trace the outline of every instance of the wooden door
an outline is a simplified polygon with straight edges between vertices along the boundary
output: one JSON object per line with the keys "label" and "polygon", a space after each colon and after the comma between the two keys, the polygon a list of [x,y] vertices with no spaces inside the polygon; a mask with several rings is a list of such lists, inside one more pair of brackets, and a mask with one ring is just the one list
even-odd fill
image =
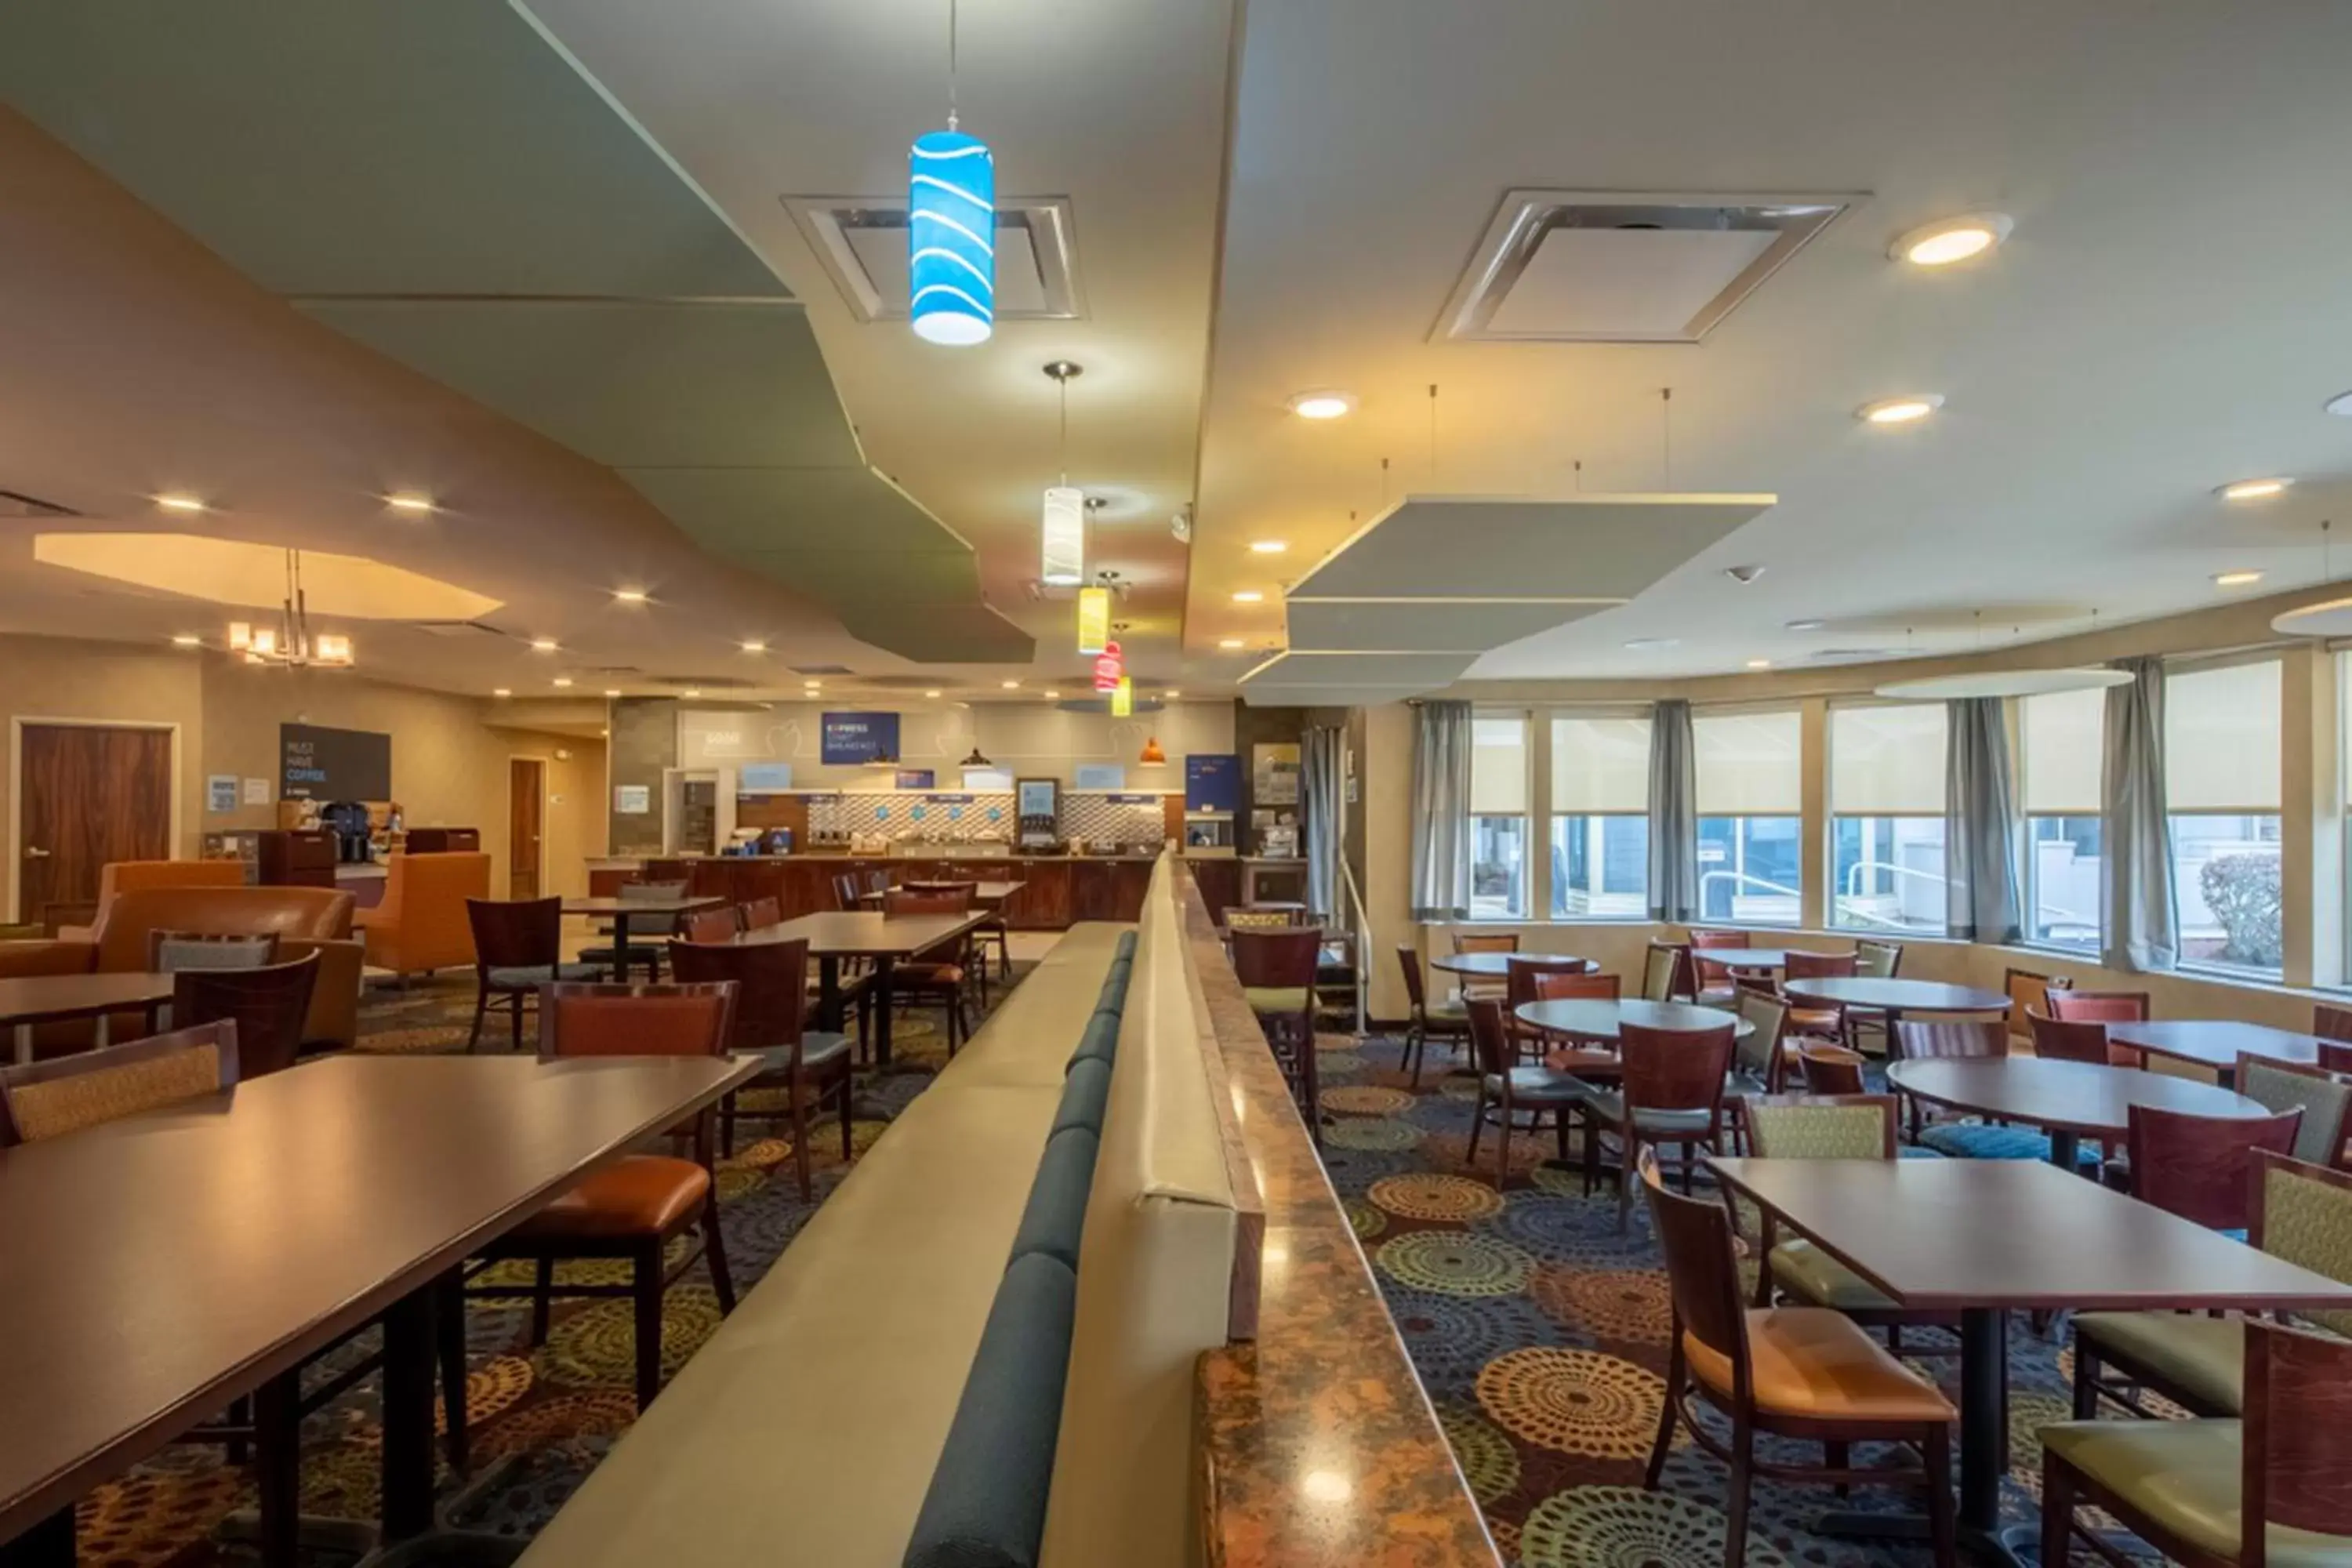
{"label": "wooden door", "polygon": [[544,793],[544,763],[535,759],[510,758],[509,799],[509,899],[529,900],[541,898]]}
{"label": "wooden door", "polygon": [[95,904],[102,867],[111,861],[171,858],[173,734],[162,729],[26,723],[22,729],[17,784],[20,807],[18,918],[41,921],[50,906]]}

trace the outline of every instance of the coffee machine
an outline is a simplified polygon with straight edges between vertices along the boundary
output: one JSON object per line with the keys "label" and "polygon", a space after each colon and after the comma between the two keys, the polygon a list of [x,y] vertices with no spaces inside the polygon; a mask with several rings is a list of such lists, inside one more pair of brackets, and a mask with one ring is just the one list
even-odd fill
{"label": "coffee machine", "polygon": [[340,801],[324,805],[319,811],[320,824],[335,835],[339,861],[342,863],[365,863],[371,859],[372,829],[368,806],[363,802]]}

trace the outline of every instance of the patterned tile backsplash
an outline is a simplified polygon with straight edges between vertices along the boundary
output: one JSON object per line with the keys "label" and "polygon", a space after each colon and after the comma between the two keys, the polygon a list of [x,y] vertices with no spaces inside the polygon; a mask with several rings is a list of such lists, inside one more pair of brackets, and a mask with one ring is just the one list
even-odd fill
{"label": "patterned tile backsplash", "polygon": [[[809,823],[813,834],[843,838],[855,834],[908,843],[1011,843],[1015,829],[1013,796],[1010,792],[959,795],[952,800],[910,793],[845,793],[811,798]],[[1063,794],[1059,828],[1065,839],[1083,839],[1089,844],[1160,845],[1165,834],[1160,796],[1139,805],[1102,795]]]}

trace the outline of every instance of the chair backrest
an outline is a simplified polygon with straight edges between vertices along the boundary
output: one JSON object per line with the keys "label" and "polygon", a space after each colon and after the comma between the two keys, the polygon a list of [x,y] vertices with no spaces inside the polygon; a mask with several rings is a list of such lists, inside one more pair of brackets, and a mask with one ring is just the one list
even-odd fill
{"label": "chair backrest", "polygon": [[1746,949],[1751,946],[1751,934],[1744,930],[1730,930],[1691,927],[1689,936],[1697,975],[1701,984],[1717,986],[1730,983],[1731,972],[1725,965],[1708,961],[1704,955],[1708,950]]}
{"label": "chair backrest", "polygon": [[279,939],[276,932],[247,933],[215,933],[156,930],[149,933],[148,970],[154,973],[172,973],[194,969],[248,969],[276,963]]}
{"label": "chair backrest", "polygon": [[1688,990],[1687,974],[1690,965],[1690,949],[1683,944],[1652,940],[1645,952],[1641,990],[1642,999],[1657,1002],[1671,1001],[1675,994]]}
{"label": "chair backrest", "polygon": [[2298,1159],[2323,1165],[2340,1165],[2352,1107],[2352,1079],[2315,1066],[2284,1062],[2242,1053],[2237,1058],[2234,1083],[2237,1092],[2275,1111],[2299,1107],[2305,1115],[2292,1153]]}
{"label": "chair backrest", "polygon": [[[2267,1253],[2340,1283],[2352,1284],[2352,1174],[2259,1150],[2252,1155],[2249,1177],[2250,1241]],[[2304,1310],[2295,1314],[2342,1336],[2352,1337],[2352,1309],[2326,1310]]]}
{"label": "chair backrest", "polygon": [[1400,943],[1396,950],[1411,1008],[1420,1013],[1426,1009],[1426,995],[1425,978],[1419,952],[1412,943]]}
{"label": "chair backrest", "polygon": [[291,1067],[297,1059],[321,960],[316,950],[292,961],[257,968],[236,970],[183,970],[174,975],[173,1019],[177,1029],[223,1021],[235,1022],[242,1079],[251,1079]]}
{"label": "chair backrest", "polygon": [[1895,1159],[1897,1155],[1898,1110],[1896,1098],[1887,1095],[1800,1095],[1750,1096],[1744,1100],[1744,1111],[1753,1152],[1757,1157],[1811,1159]]}
{"label": "chair backrest", "polygon": [[2147,992],[2090,991],[2062,988],[2049,992],[2047,1012],[2051,1017],[2070,1022],[2143,1022],[2151,1016],[2151,995]]}
{"label": "chair backrest", "polygon": [[833,888],[836,909],[845,911],[854,911],[861,908],[860,887],[856,874],[844,872],[833,877]]}
{"label": "chair backrest", "polygon": [[1855,942],[1856,975],[1882,979],[1894,978],[1899,967],[1904,950],[1901,944],[1879,940],[1862,939]]}
{"label": "chair backrest", "polygon": [[1519,946],[1519,935],[1515,932],[1467,932],[1457,930],[1452,933],[1453,950],[1457,953],[1486,952],[1516,952]]}
{"label": "chair backrest", "polygon": [[1864,1059],[1858,1053],[1834,1046],[1811,1045],[1801,1047],[1799,1056],[1803,1082],[1808,1090],[1816,1095],[1852,1096],[1866,1093]]}
{"label": "chair backrest", "polygon": [[1752,1078],[1768,1083],[1771,1082],[1785,1031],[1789,1005],[1771,990],[1741,984],[1735,996],[1735,1008],[1739,1016],[1753,1026],[1752,1033],[1735,1044],[1735,1064]]}
{"label": "chair backrest", "polygon": [[1706,1110],[1719,1111],[1736,1033],[1728,1019],[1721,1027],[1699,1031],[1659,1030],[1628,1022],[1619,1024],[1622,1087],[1627,1110]]}
{"label": "chair backrest", "polygon": [[283,941],[349,940],[352,935],[353,896],[346,890],[303,887],[177,887],[134,889],[118,894],[100,913],[89,938],[98,950],[95,968],[100,972],[135,972],[142,969],[149,958],[149,933],[156,930],[253,933],[274,931]]}
{"label": "chair backrest", "polygon": [[195,887],[245,887],[248,868],[244,862],[232,859],[214,860],[154,860],[109,862],[101,867],[98,899],[101,908],[121,892],[142,889]]}
{"label": "chair backrest", "polygon": [[803,1039],[807,1005],[809,944],[805,939],[752,943],[701,943],[689,940],[670,944],[673,975],[680,984],[709,985],[732,982],[736,989],[731,1027],[731,1046],[738,1050],[759,1051],[797,1044]]}
{"label": "chair backrest", "polygon": [[2066,1060],[2108,1065],[2110,1061],[2105,1023],[2098,1021],[2069,1020],[2057,1018],[2036,1012],[2027,1015],[2036,1055],[2047,1059]]}
{"label": "chair backrest", "polygon": [[1536,980],[1538,975],[1583,974],[1587,970],[1587,961],[1580,957],[1546,955],[1513,955],[1507,962],[1505,993],[1507,1002],[1515,1006],[1537,1000]]}
{"label": "chair backrest", "polygon": [[2338,1539],[2352,1536],[2352,1446],[2344,1436],[2352,1426],[2352,1345],[2251,1319],[2246,1324],[2240,1563],[2264,1563],[2270,1526],[2291,1528]]}
{"label": "chair backrest", "polygon": [[1784,975],[1790,980],[1853,977],[1857,972],[1857,959],[1855,953],[1832,953],[1793,949],[1787,951]]}
{"label": "chair backrest", "polygon": [[911,891],[929,892],[976,889],[976,879],[942,877],[934,879],[904,879],[898,885],[902,888]]}
{"label": "chair backrest", "polygon": [[713,1056],[725,1053],[731,1040],[736,986],[731,981],[713,983],[663,984],[554,984],[541,988],[539,1054],[542,1059],[605,1056]]}
{"label": "chair backrest", "polygon": [[751,900],[740,907],[741,928],[748,931],[766,929],[781,924],[782,921],[781,900],[773,895]]}
{"label": "chair backrest", "polygon": [[1497,1076],[1507,1074],[1514,1063],[1515,1050],[1506,1026],[1502,1002],[1491,997],[1474,997],[1465,1002],[1469,1021],[1469,1031],[1477,1067],[1482,1075]]}
{"label": "chair backrest", "polygon": [[2303,1114],[2297,1108],[2263,1119],[2210,1117],[2133,1104],[2128,1109],[2127,1147],[2131,1163],[2133,1196],[2180,1217],[2215,1228],[2246,1229],[2251,1227],[2250,1173],[2254,1150],[2287,1154],[2292,1150]]}
{"label": "chair backrest", "polygon": [[2048,993],[2053,988],[2066,989],[2072,983],[2063,977],[2014,967],[2004,971],[2003,989],[2011,1005],[2008,1015],[2007,1028],[2011,1037],[2030,1039],[2030,1027],[2025,1020],[2031,1012],[2048,1013]]}
{"label": "chair backrest", "polygon": [[1897,1059],[2002,1058],[2010,1052],[2007,1026],[2002,1021],[1981,1019],[1927,1021],[1901,1020],[1895,1026],[1894,1054]]}
{"label": "chair backrest", "polygon": [[1675,1330],[1731,1362],[1736,1396],[1745,1399],[1750,1383],[1745,1306],[1741,1293],[1730,1212],[1718,1198],[1685,1197],[1666,1188],[1654,1151],[1643,1148],[1637,1164],[1668,1277]]}
{"label": "chair backrest", "polygon": [[236,1025],[226,1020],[37,1062],[0,1068],[0,1149],[63,1135],[154,1108],[228,1089],[239,1080]]}
{"label": "chair backrest", "polygon": [[2312,1034],[2326,1039],[2343,1042],[2352,1042],[2352,1007],[2324,1004],[2315,1004]]}
{"label": "chair backrest", "polygon": [[866,890],[873,892],[887,892],[891,888],[890,872],[886,868],[873,868],[864,873]]}
{"label": "chair backrest", "polygon": [[1318,928],[1289,927],[1277,929],[1244,929],[1231,931],[1229,937],[1233,966],[1237,979],[1245,987],[1290,989],[1312,986],[1318,968],[1321,941]]}
{"label": "chair backrest", "polygon": [[553,897],[522,901],[468,899],[466,903],[478,968],[534,968],[553,966],[561,958],[562,898]]}
{"label": "chair backrest", "polygon": [[883,911],[887,916],[964,914],[970,911],[971,889],[968,885],[937,891],[916,891],[904,889],[890,889],[883,896]]}
{"label": "chair backrest", "polygon": [[2347,1043],[2321,1040],[2319,1044],[2317,1064],[2327,1070],[2342,1073],[2352,1073],[2352,1043]]}
{"label": "chair backrest", "polygon": [[1583,973],[1557,970],[1541,970],[1528,976],[1532,990],[1531,1001],[1574,1000],[1619,1000],[1621,994],[1621,977],[1612,973]]}
{"label": "chair backrest", "polygon": [[1280,929],[1300,924],[1302,912],[1285,907],[1267,907],[1246,905],[1238,905],[1227,908],[1223,918],[1226,929]]}
{"label": "chair backrest", "polygon": [[687,942],[707,943],[721,942],[734,935],[741,929],[738,909],[731,905],[688,912],[680,922],[681,932]]}

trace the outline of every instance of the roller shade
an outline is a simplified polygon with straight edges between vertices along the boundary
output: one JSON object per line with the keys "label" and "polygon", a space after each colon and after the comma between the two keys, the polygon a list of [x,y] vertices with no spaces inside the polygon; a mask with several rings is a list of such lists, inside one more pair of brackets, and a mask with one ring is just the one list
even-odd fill
{"label": "roller shade", "polygon": [[1526,815],[1528,802],[1528,721],[1522,716],[1475,716],[1473,721],[1473,743],[1471,814]]}
{"label": "roller shade", "polygon": [[2102,811],[2101,784],[2105,691],[2096,689],[2026,697],[2020,701],[2020,730],[2022,746],[2023,809],[2027,815],[2098,816]]}
{"label": "roller shade", "polygon": [[1941,703],[1834,707],[1829,714],[1831,808],[1834,814],[1867,816],[1942,815],[1945,809],[1948,737],[1947,711]]}
{"label": "roller shade", "polygon": [[2166,804],[2170,812],[2224,811],[2271,813],[2281,809],[2282,668],[2277,660],[2168,674],[2165,687]]}
{"label": "roller shade", "polygon": [[1646,718],[1594,718],[1555,716],[1551,721],[1551,810],[1559,814],[1646,813],[1652,722]]}
{"label": "roller shade", "polygon": [[1697,808],[1701,816],[1797,815],[1801,811],[1801,721],[1798,711],[1694,716]]}

